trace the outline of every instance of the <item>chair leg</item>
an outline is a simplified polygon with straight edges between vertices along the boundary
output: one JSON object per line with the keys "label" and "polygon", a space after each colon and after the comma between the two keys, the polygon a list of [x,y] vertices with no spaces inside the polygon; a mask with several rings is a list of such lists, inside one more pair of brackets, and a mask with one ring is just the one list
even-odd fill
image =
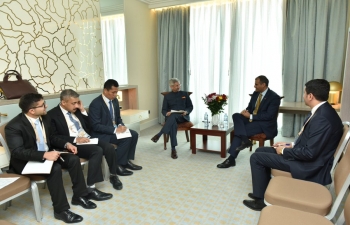
{"label": "chair leg", "polygon": [[259,147],[264,147],[264,144],[265,140],[259,140]]}
{"label": "chair leg", "polygon": [[270,146],[273,146],[274,144],[274,138],[270,139]]}
{"label": "chair leg", "polygon": [[164,138],[164,150],[168,149],[167,148],[166,146],[167,142],[167,134],[163,134]]}
{"label": "chair leg", "polygon": [[41,222],[43,217],[43,214],[40,199],[38,188],[36,183],[32,181],[31,184],[31,189],[32,195],[34,206],[36,218],[38,222]]}
{"label": "chair leg", "polygon": [[185,131],[187,142],[189,142],[189,139],[188,130],[185,130]]}

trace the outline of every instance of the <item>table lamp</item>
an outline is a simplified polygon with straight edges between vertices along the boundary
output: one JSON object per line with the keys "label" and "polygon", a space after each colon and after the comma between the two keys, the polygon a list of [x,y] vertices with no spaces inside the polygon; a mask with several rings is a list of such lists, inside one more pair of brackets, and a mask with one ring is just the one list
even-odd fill
{"label": "table lamp", "polygon": [[117,98],[119,102],[122,102],[123,101],[122,96],[122,91],[118,91],[117,94],[116,98]]}
{"label": "table lamp", "polygon": [[331,105],[335,105],[339,103],[340,90],[341,92],[342,90],[342,84],[339,84],[341,83],[335,81],[331,81],[330,83],[329,81],[330,87],[330,89],[328,101]]}

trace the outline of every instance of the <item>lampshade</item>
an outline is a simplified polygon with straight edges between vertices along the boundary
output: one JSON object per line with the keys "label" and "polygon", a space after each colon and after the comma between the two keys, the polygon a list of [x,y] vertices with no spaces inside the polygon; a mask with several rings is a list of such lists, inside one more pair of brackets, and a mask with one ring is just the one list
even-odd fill
{"label": "lampshade", "polygon": [[341,83],[335,81],[331,81],[330,83],[329,81],[330,87],[330,91],[342,91],[342,84],[339,84]]}

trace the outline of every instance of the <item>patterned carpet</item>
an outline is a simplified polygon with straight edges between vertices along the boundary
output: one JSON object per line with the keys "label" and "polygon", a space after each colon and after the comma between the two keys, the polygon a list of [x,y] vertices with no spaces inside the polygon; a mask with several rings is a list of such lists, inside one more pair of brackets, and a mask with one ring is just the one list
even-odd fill
{"label": "patterned carpet", "polygon": [[[93,210],[86,210],[79,206],[71,206],[72,211],[85,217],[81,224],[95,225],[100,224],[155,224],[238,224],[257,224],[260,213],[250,210],[242,204],[243,199],[248,199],[247,194],[252,191],[249,158],[252,153],[247,150],[242,151],[238,158],[236,167],[225,169],[219,169],[215,166],[223,161],[218,153],[200,152],[193,155],[189,149],[191,145],[186,141],[184,132],[178,132],[178,139],[179,144],[177,148],[179,158],[175,160],[170,157],[170,147],[168,143],[168,150],[163,150],[163,138],[156,144],[150,141],[151,137],[159,131],[161,126],[157,125],[142,131],[138,141],[135,163],[143,166],[143,170],[134,172],[133,176],[125,177],[120,177],[124,187],[121,191],[114,190],[110,183],[105,181],[97,184],[97,189],[114,194],[113,199],[103,202],[95,202],[98,207]],[[5,211],[0,209],[0,219],[6,220],[16,224],[38,224],[35,218],[31,194],[28,193],[13,200],[12,205]],[[44,216],[41,224],[65,224],[62,222],[54,219],[51,199],[47,189],[39,189]],[[65,189],[70,203],[72,192],[69,174],[64,173]],[[286,140],[278,136],[274,141]],[[201,137],[197,136],[197,142],[201,141]],[[255,144],[253,151],[257,148]],[[216,137],[209,137],[210,140]]]}

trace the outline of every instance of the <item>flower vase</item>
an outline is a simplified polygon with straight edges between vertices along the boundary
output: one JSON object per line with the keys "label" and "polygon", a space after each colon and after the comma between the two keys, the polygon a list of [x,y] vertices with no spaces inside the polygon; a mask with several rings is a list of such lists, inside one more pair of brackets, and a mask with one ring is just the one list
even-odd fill
{"label": "flower vase", "polygon": [[212,117],[212,126],[218,126],[219,122],[219,114],[214,114]]}

